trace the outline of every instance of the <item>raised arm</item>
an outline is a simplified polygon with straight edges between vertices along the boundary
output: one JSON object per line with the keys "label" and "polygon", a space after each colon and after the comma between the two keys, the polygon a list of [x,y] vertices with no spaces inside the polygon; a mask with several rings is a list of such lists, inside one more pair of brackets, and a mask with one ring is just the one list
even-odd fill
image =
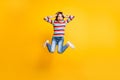
{"label": "raised arm", "polygon": [[68,15],[70,16],[67,15],[64,17],[68,19],[64,21],[66,21],[66,23],[68,23],[74,19],[75,17],[76,16]]}
{"label": "raised arm", "polygon": [[50,19],[56,17],[54,16],[47,16],[43,19],[46,21],[52,24],[53,24],[54,20]]}

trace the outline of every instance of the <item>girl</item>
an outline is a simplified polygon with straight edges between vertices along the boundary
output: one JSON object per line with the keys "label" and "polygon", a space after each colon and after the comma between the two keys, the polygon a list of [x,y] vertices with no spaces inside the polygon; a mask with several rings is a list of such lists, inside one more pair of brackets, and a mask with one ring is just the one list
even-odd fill
{"label": "girl", "polygon": [[[47,47],[49,51],[49,52],[53,53],[55,50],[56,45],[58,45],[58,53],[63,53],[68,47],[69,45],[71,48],[75,48],[73,44],[72,43],[68,41],[67,44],[66,43],[63,47],[64,37],[64,32],[66,24],[70,22],[72,19],[73,21],[74,16],[69,15],[71,16],[66,16],[62,14],[64,13],[60,12],[57,12],[55,16],[48,16],[43,19],[53,25],[54,29],[54,33],[52,38],[52,42],[53,43],[49,44],[49,40],[46,40],[45,44],[44,42],[44,47],[46,47],[47,45]],[[55,18],[53,17],[57,18],[54,20],[50,19],[53,18]],[[64,20],[64,18],[67,18],[67,20]]]}

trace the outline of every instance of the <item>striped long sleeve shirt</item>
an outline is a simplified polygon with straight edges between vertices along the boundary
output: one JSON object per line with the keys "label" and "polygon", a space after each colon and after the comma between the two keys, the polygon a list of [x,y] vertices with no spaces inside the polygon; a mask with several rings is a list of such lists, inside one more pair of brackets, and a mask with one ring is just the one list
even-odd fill
{"label": "striped long sleeve shirt", "polygon": [[65,33],[64,30],[65,32],[65,28],[66,24],[70,22],[71,21],[73,21],[71,20],[75,17],[70,15],[67,19],[68,20],[63,20],[59,22],[55,20],[50,19],[50,17],[48,17],[48,16],[43,19],[53,25],[54,30],[53,37],[64,37]]}

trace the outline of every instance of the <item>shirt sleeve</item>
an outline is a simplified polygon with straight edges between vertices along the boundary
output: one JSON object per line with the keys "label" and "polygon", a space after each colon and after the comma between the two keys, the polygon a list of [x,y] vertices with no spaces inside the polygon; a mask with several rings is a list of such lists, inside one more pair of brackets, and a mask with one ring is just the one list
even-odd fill
{"label": "shirt sleeve", "polygon": [[48,16],[44,18],[44,20],[51,24],[53,24],[54,20],[53,20],[50,18],[51,16],[48,17]]}
{"label": "shirt sleeve", "polygon": [[70,15],[66,21],[66,23],[68,23],[73,20],[75,16]]}

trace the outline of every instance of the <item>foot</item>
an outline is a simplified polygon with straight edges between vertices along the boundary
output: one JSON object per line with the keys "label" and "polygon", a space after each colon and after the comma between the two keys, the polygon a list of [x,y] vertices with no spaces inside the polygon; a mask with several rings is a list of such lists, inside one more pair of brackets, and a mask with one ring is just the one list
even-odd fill
{"label": "foot", "polygon": [[46,40],[44,44],[44,47],[48,46],[47,45],[48,42],[49,44],[49,40]]}
{"label": "foot", "polygon": [[69,40],[67,43],[71,48],[75,48],[75,47]]}

